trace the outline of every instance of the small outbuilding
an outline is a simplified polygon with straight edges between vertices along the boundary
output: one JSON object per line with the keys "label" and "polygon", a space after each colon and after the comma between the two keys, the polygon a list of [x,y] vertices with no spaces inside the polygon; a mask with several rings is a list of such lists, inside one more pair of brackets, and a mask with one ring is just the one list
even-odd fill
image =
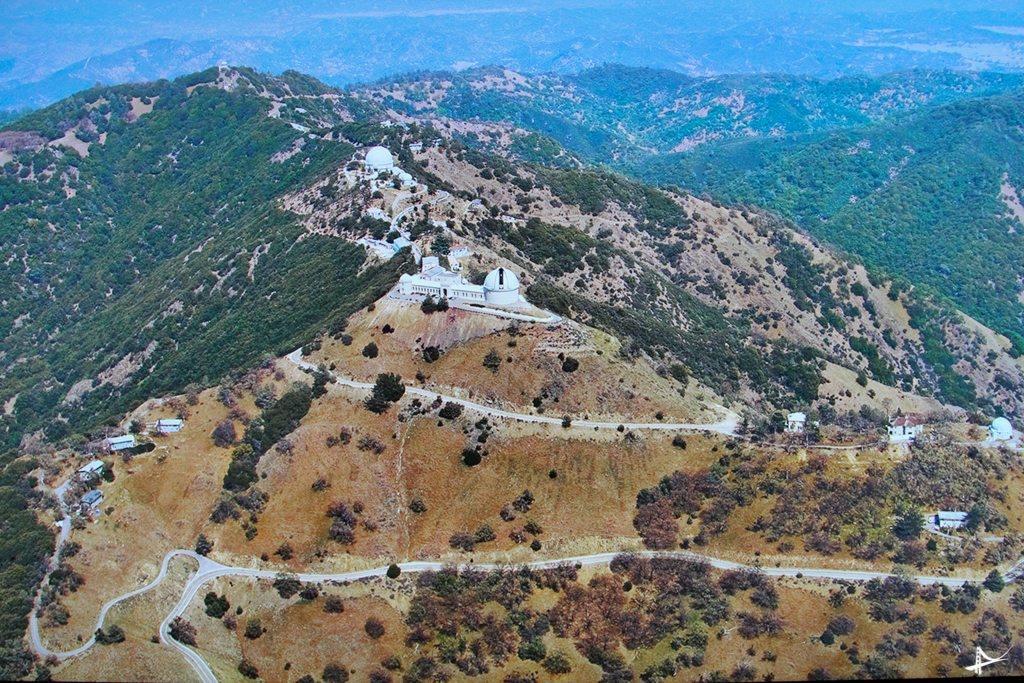
{"label": "small outbuilding", "polygon": [[158,419],[153,428],[156,433],[164,434],[178,432],[182,429],[183,423],[182,419]]}
{"label": "small outbuilding", "polygon": [[107,446],[110,451],[117,451],[134,447],[136,444],[136,440],[134,435],[130,434],[129,435],[110,437],[106,439]]}
{"label": "small outbuilding", "polygon": [[923,432],[925,422],[923,418],[917,415],[911,414],[909,415],[899,416],[892,420],[888,427],[889,438],[890,442],[914,442],[919,435]]}
{"label": "small outbuilding", "polygon": [[77,470],[78,477],[83,481],[89,481],[96,478],[99,478],[102,474],[104,463],[99,460],[95,460]]}
{"label": "small outbuilding", "polygon": [[962,527],[966,521],[968,516],[968,512],[954,511],[946,511],[940,510],[936,515],[935,520],[936,526],[941,529],[958,529]]}
{"label": "small outbuilding", "polygon": [[90,491],[83,496],[81,500],[81,508],[83,512],[91,513],[97,509],[104,499],[104,493],[98,489]]}
{"label": "small outbuilding", "polygon": [[1004,417],[999,417],[994,420],[989,428],[989,440],[996,441],[1006,441],[1012,439],[1013,435],[1013,431],[1012,424]]}
{"label": "small outbuilding", "polygon": [[799,412],[789,413],[787,417],[787,423],[786,432],[791,433],[803,433],[805,429],[807,417],[805,413]]}

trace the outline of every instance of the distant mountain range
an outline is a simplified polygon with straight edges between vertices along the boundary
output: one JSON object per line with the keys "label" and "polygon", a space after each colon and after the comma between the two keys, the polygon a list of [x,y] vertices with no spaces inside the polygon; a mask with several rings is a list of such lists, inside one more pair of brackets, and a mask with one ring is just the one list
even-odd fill
{"label": "distant mountain range", "polygon": [[606,65],[574,76],[523,77],[500,69],[476,69],[457,74],[420,74],[350,90],[399,114],[517,128],[520,132],[504,138],[471,136],[470,144],[550,164],[558,161],[530,136],[543,136],[593,163],[606,165],[649,182],[678,186],[735,205],[742,204],[776,210],[813,235],[918,284],[929,284],[965,311],[1011,337],[1024,353],[1024,227],[1014,211],[1024,180],[1024,79],[1018,74],[913,71],[876,78],[846,77],[830,81],[782,75],[748,75],[696,78],[669,71]]}
{"label": "distant mountain range", "polygon": [[215,8],[190,0],[153,8],[119,0],[84,9],[71,2],[39,8],[16,1],[6,17],[8,38],[0,47],[0,109],[38,108],[98,82],[106,84],[171,78],[218,64],[245,64],[274,74],[294,68],[338,87],[422,69],[457,69],[477,65],[497,64],[523,72],[571,74],[606,63],[665,68],[697,76],[730,73],[788,73],[830,78],[854,74],[876,75],[915,68],[1020,71],[1024,68],[1024,15],[1014,5],[979,3],[966,10],[937,7],[931,2],[903,3],[899,9],[868,1],[844,3],[841,11],[802,1],[771,5],[745,0],[718,3],[666,2],[649,3],[566,0],[518,3],[515,7],[486,3],[299,3],[283,8],[275,4],[226,2]]}

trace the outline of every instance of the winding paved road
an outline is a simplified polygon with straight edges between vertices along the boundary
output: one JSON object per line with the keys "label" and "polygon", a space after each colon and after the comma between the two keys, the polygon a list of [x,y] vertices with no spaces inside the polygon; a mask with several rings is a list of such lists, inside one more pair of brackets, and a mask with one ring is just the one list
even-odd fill
{"label": "winding paved road", "polygon": [[[177,604],[161,623],[159,630],[160,640],[178,651],[191,665],[203,683],[216,683],[217,679],[207,663],[197,651],[171,638],[169,632],[170,622],[183,614],[203,586],[219,577],[234,576],[271,579],[279,575],[278,571],[226,566],[187,550],[173,550],[165,556],[159,574],[146,586],[125,594],[106,603],[102,609],[97,622],[97,629],[101,628],[108,611],[116,604],[152,589],[165,578],[170,560],[180,555],[198,561],[198,572],[188,580]],[[894,576],[884,572],[803,568],[783,568],[759,567],[767,576],[800,576],[804,578],[837,579],[860,581]],[[297,578],[305,582],[350,581],[387,575],[388,565],[370,569],[334,574],[296,574]],[[523,563],[533,569],[551,568],[563,564],[586,566],[608,564],[618,553],[597,554]],[[718,569],[741,569],[749,565],[709,557],[693,552],[668,552],[640,551],[633,554],[640,557],[664,557],[703,561]],[[33,612],[30,627],[33,648],[41,655],[65,658],[82,654],[96,642],[94,637],[75,650],[59,653],[43,647],[39,640],[37,624]],[[451,563],[415,561],[397,564],[406,573],[440,570]],[[970,578],[959,577],[914,576],[915,581],[926,584],[935,583],[958,587]],[[463,565],[482,570],[492,570],[511,565],[483,564]]]}
{"label": "winding paved road", "polygon": [[[113,599],[103,605],[96,623],[96,629],[102,628],[109,610],[117,604],[150,590],[164,580],[171,560],[176,557],[187,557],[197,562],[198,570],[185,584],[181,597],[159,626],[159,640],[177,650],[193,668],[203,683],[216,683],[216,676],[198,651],[171,638],[169,632],[171,621],[183,614],[204,585],[220,577],[233,576],[270,579],[278,575],[278,571],[254,569],[224,565],[189,550],[173,550],[164,557],[159,573],[149,584]],[[767,576],[792,576],[813,579],[865,581],[893,576],[884,572],[811,568],[758,567]],[[560,419],[499,410],[463,399],[441,395],[442,400],[447,400],[488,415],[533,423],[562,424]],[[705,430],[734,435],[737,424],[735,419],[712,424],[623,423],[624,428],[632,429],[687,430]],[[76,649],[64,652],[54,652],[41,643],[36,612],[40,598],[38,594],[29,621],[29,635],[33,649],[40,655],[67,658],[82,654],[95,644],[94,636]],[[707,562],[716,569],[742,569],[750,565],[710,557],[690,551],[663,552],[641,551],[633,553],[641,557],[668,557]],[[523,563],[532,569],[543,569],[565,564],[585,566],[607,564],[619,553],[596,554]],[[297,574],[298,579],[308,582],[350,581],[387,575],[388,565],[370,569],[334,574]],[[922,584],[939,584],[955,587],[977,579],[973,577],[921,576],[911,577]],[[397,564],[406,573],[440,570],[451,563],[415,561]],[[55,567],[70,530],[70,518],[66,517],[57,523],[60,533],[51,564]],[[620,423],[576,421],[573,426],[617,429]],[[300,367],[316,370],[316,366],[301,359],[301,348],[286,357]],[[372,384],[334,378],[341,385],[361,389],[372,389]],[[439,394],[408,386],[406,392],[433,400]],[[475,564],[467,565],[482,570],[491,570],[510,565]],[[1020,570],[1020,562],[1011,571]]]}
{"label": "winding paved road", "polygon": [[[621,424],[625,429],[638,430],[672,430],[711,431],[735,437],[739,424],[737,417],[715,423],[658,423],[604,422],[588,420],[573,420],[571,426],[604,429],[617,429]],[[449,401],[483,414],[490,416],[531,423],[561,425],[562,418],[549,417],[519,413],[502,410],[464,399],[445,395],[406,385],[406,394],[423,397],[432,401],[439,396],[444,401]],[[313,364],[301,359],[301,348],[289,353],[286,358],[300,367],[315,371],[319,368]],[[360,389],[372,389],[373,384],[342,379],[328,371],[329,375],[340,385]]]}

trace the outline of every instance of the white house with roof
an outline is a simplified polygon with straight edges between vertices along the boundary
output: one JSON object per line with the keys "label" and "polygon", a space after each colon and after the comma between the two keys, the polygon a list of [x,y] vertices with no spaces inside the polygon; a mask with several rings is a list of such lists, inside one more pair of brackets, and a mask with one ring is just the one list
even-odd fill
{"label": "white house with roof", "polygon": [[77,472],[79,479],[86,482],[101,476],[104,465],[103,461],[95,460],[78,469]]}
{"label": "white house with roof", "polygon": [[936,515],[935,520],[936,526],[941,529],[960,529],[965,523],[968,516],[968,512],[954,511],[949,511],[939,510]]}
{"label": "white house with roof", "polygon": [[136,444],[136,440],[134,435],[130,434],[125,436],[107,437],[106,442],[107,448],[111,451],[117,451],[134,447]]}
{"label": "white house with roof", "polygon": [[103,492],[97,489],[90,491],[83,496],[81,500],[81,510],[86,513],[90,513],[96,510],[102,502],[104,498]]}
{"label": "white house with roof", "polygon": [[152,428],[156,433],[163,434],[179,432],[183,426],[183,421],[180,419],[158,419],[154,424]]}
{"label": "white house with roof", "polygon": [[1004,417],[999,417],[994,420],[989,428],[989,440],[994,441],[1007,441],[1013,439],[1013,431],[1012,424]]}
{"label": "white house with roof", "polygon": [[424,257],[424,269],[417,275],[402,274],[396,291],[401,295],[417,297],[425,299],[428,295],[436,299],[443,297],[448,299],[507,306],[521,305],[526,303],[520,294],[520,283],[518,278],[511,270],[500,267],[493,270],[487,275],[483,285],[473,285],[465,278],[438,265],[432,257]]}
{"label": "white house with roof", "polygon": [[887,428],[890,442],[896,443],[903,442],[914,442],[923,431],[925,423],[924,419],[918,415],[911,414],[903,416],[898,416],[891,421]]}
{"label": "white house with roof", "polygon": [[788,413],[786,432],[793,433],[804,433],[807,419],[806,414],[801,412]]}

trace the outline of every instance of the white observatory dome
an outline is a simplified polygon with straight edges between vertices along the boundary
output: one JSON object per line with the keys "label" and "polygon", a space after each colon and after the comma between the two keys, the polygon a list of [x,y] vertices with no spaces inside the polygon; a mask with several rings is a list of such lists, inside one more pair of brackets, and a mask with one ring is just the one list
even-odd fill
{"label": "white observatory dome", "polygon": [[990,428],[990,438],[997,440],[1007,440],[1012,438],[1012,434],[1013,432],[1011,423],[1004,417],[999,417],[992,421]]}
{"label": "white observatory dome", "polygon": [[487,276],[484,282],[484,288],[489,291],[503,291],[518,290],[520,285],[518,278],[512,271],[500,267],[491,271]]}
{"label": "white observatory dome", "polygon": [[381,146],[374,146],[367,151],[365,161],[368,170],[375,171],[383,171],[392,169],[394,166],[394,158],[390,151]]}

